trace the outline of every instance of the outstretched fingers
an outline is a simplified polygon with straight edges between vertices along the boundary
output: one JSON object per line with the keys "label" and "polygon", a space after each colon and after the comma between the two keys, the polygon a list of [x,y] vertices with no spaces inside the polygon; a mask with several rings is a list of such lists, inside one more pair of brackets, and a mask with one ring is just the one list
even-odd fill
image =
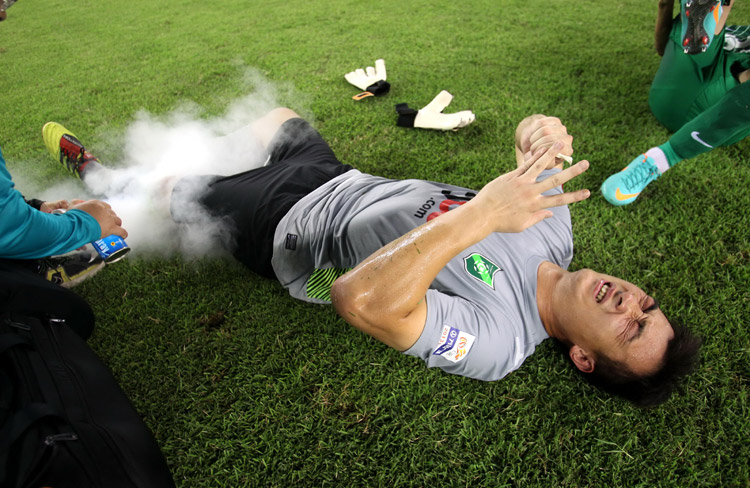
{"label": "outstretched fingers", "polygon": [[541,173],[543,171],[550,166],[550,163],[554,161],[557,155],[563,147],[563,143],[558,141],[546,150],[537,152],[524,161],[524,164],[518,168],[518,173],[529,177],[535,180]]}
{"label": "outstretched fingers", "polygon": [[[589,166],[589,161],[583,160],[563,171],[550,177],[539,183],[542,193],[565,183],[578,176],[587,170]],[[548,208],[558,206],[566,205],[587,199],[590,195],[590,191],[587,188],[573,192],[568,192],[544,197],[545,205]]]}
{"label": "outstretched fingers", "polygon": [[542,193],[558,186],[560,186],[578,176],[587,170],[589,166],[589,162],[585,160],[582,160],[566,169],[545,179],[539,183]]}
{"label": "outstretched fingers", "polygon": [[584,189],[573,192],[568,192],[556,195],[544,197],[546,207],[548,208],[572,204],[586,199],[590,196],[590,192],[588,189]]}

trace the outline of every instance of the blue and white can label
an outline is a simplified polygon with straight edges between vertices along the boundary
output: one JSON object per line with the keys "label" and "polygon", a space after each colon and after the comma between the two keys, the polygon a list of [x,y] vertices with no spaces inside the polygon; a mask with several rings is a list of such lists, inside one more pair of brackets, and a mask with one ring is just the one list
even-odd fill
{"label": "blue and white can label", "polygon": [[117,261],[123,258],[130,250],[123,238],[116,235],[110,235],[106,237],[92,242],[93,246],[105,262],[109,264]]}

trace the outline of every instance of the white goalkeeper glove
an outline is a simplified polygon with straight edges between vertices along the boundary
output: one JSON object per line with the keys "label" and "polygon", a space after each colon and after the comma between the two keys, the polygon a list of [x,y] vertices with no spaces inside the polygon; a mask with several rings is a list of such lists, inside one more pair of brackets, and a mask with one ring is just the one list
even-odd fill
{"label": "white goalkeeper glove", "polygon": [[419,111],[409,108],[406,103],[396,105],[396,110],[399,114],[397,122],[397,126],[442,130],[444,131],[451,130],[455,131],[462,127],[467,126],[475,120],[475,116],[473,112],[467,110],[451,114],[445,114],[441,113],[443,109],[449,105],[453,97],[449,92],[443,90],[426,106]]}
{"label": "white goalkeeper glove", "polygon": [[390,88],[390,84],[386,82],[386,71],[384,59],[379,59],[375,61],[375,67],[369,66],[365,69],[360,69],[350,72],[345,75],[345,79],[351,84],[364,91],[354,96],[353,99],[358,100],[372,96],[378,96],[386,94]]}

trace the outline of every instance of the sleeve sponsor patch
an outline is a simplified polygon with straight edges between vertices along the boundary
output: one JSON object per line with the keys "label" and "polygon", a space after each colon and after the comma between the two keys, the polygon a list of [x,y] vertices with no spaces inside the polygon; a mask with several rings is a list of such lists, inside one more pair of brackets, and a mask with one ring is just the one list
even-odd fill
{"label": "sleeve sponsor patch", "polygon": [[432,354],[440,356],[450,361],[455,363],[463,359],[469,352],[475,339],[475,336],[448,325],[445,325],[439,341],[436,348]]}
{"label": "sleeve sponsor patch", "polygon": [[296,248],[298,237],[297,235],[293,234],[287,234],[285,241],[285,249],[294,251]]}

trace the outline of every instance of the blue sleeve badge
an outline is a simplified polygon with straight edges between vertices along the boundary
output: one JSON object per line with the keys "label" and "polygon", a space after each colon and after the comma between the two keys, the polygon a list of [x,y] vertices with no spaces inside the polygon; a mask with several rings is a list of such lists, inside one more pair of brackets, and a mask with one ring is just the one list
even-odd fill
{"label": "blue sleeve badge", "polygon": [[445,325],[437,346],[432,354],[440,356],[452,362],[456,363],[463,359],[469,352],[475,339],[475,336],[448,325]]}

